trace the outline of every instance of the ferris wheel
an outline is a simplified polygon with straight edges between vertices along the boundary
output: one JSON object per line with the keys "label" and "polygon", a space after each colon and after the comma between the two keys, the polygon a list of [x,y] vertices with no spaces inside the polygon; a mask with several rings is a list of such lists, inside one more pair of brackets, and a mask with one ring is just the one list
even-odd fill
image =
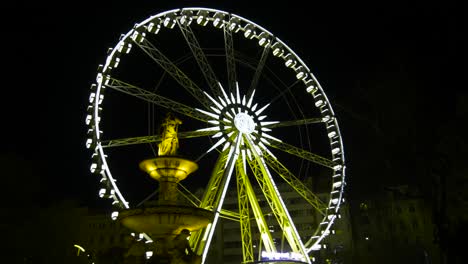
{"label": "ferris wheel", "polygon": [[[345,162],[343,145],[337,119],[325,92],[304,61],[282,40],[256,23],[237,15],[219,10],[203,8],[185,8],[162,12],[134,25],[127,33],[122,35],[114,48],[109,49],[105,63],[98,68],[96,81],[91,87],[86,123],[88,127],[87,148],[93,150],[91,172],[99,176],[102,186],[98,196],[110,200],[113,209],[112,218],[117,219],[120,211],[140,206],[139,201],[151,193],[151,188],[132,189],[135,185],[148,186],[147,182],[127,171],[139,158],[136,153],[158,156],[153,148],[161,139],[155,123],[169,111],[183,121],[179,128],[180,150],[199,164],[200,174],[195,176],[197,183],[203,180],[204,192],[200,199],[193,198],[192,203],[213,213],[213,218],[209,225],[194,232],[190,239],[191,247],[205,259],[219,219],[224,217],[239,222],[243,263],[255,262],[255,238],[260,243],[265,256],[281,256],[306,263],[312,263],[314,253],[329,234],[339,212],[345,184]],[[311,213],[299,216],[306,221],[309,231],[303,233],[283,194],[286,190],[295,195],[295,203],[308,204]],[[236,196],[238,209],[223,208],[227,195]],[[271,227],[272,220],[279,229],[285,246],[279,247]],[[196,197],[188,186],[182,186],[187,198]],[[151,237],[145,234],[145,239],[151,242]]]}

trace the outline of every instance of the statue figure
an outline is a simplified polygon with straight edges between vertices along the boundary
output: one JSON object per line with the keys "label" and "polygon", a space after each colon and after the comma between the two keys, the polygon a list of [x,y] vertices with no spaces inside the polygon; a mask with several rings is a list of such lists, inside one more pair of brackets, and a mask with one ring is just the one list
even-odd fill
{"label": "statue figure", "polygon": [[170,113],[168,113],[165,118],[164,122],[161,126],[162,130],[161,141],[158,145],[158,155],[160,156],[171,155],[175,155],[179,146],[177,134],[178,130],[178,125],[183,123],[182,121],[175,117]]}

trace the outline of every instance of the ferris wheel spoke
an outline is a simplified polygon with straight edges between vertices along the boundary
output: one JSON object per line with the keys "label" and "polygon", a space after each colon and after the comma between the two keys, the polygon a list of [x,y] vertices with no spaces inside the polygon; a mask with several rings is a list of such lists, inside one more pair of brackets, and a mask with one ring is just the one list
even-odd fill
{"label": "ferris wheel spoke", "polygon": [[181,70],[150,42],[145,39],[140,42],[135,42],[145,53],[157,63],[170,75],[188,92],[197,100],[208,110],[211,104],[210,104],[202,89],[201,89]]}
{"label": "ferris wheel spoke", "polygon": [[302,256],[303,261],[310,263],[305,247],[301,240],[300,236],[286,207],[267,167],[261,153],[260,149],[255,145],[248,134],[245,138],[247,139],[248,145],[253,155],[253,159],[249,161],[249,165],[259,185],[262,192],[281,228],[293,252]]}
{"label": "ferris wheel spoke", "polygon": [[236,67],[234,49],[234,45],[233,41],[232,30],[227,26],[223,27],[224,33],[224,41],[226,57],[227,73],[228,85],[228,89],[231,93],[235,91],[237,78],[236,75]]}
{"label": "ferris wheel spoke", "polygon": [[250,95],[256,88],[262,72],[266,61],[268,57],[270,49],[268,45],[265,47],[264,48],[261,57],[255,70],[255,72],[248,91],[247,95]]}
{"label": "ferris wheel spoke", "polygon": [[252,262],[254,261],[252,238],[251,226],[250,221],[250,211],[248,191],[247,184],[248,179],[245,174],[242,159],[238,159],[236,163],[236,180],[237,192],[239,211],[240,219],[239,217],[241,236],[241,241],[243,256],[243,263]]}
{"label": "ferris wheel spoke", "polygon": [[[188,189],[179,182],[178,185],[181,189],[178,189],[179,193],[185,198],[194,206],[198,207],[200,205],[201,201],[199,198]],[[238,215],[240,214],[229,210],[222,209],[220,213],[220,217],[230,220],[235,221],[239,221],[240,216]]]}
{"label": "ferris wheel spoke", "polygon": [[[241,140],[241,136],[237,136],[233,145],[225,150],[228,151],[226,158],[222,157],[220,164],[224,164],[220,170],[223,174],[219,177],[221,173],[218,171],[214,171],[214,176],[220,180],[209,181],[212,183],[217,182],[216,186],[209,185],[207,189],[207,193],[214,193],[214,194],[207,195],[213,198],[209,200],[204,198],[202,201],[202,205],[205,201],[210,203],[211,210],[214,212],[214,218],[211,224],[197,232],[199,235],[196,242],[196,252],[202,255],[203,262],[207,255],[220,213],[222,206],[235,165],[239,155],[239,149]],[[207,208],[205,207],[201,206],[203,208]],[[215,168],[219,166],[215,166]]]}
{"label": "ferris wheel spoke", "polygon": [[[161,135],[151,135],[153,136],[148,136],[136,137],[116,139],[106,140],[100,141],[103,148],[113,147],[117,147],[129,145],[142,144],[157,142],[161,141]],[[178,133],[178,139],[184,139],[193,138],[213,135],[218,131],[212,131],[206,130],[202,131],[198,130],[196,131],[187,131]]]}
{"label": "ferris wheel spoke", "polygon": [[[212,174],[208,183],[206,190],[202,199],[198,206],[205,209],[209,210],[213,210],[214,206],[214,203],[216,195],[219,191],[222,178],[225,169],[226,163],[228,156],[229,152],[228,148],[222,152],[220,154],[213,168]],[[205,228],[198,231],[194,232],[190,238],[190,243],[192,247],[197,247],[198,244],[200,244],[206,230]]]}
{"label": "ferris wheel spoke", "polygon": [[190,26],[184,24],[177,20],[177,23],[189,47],[192,52],[194,57],[210,88],[213,95],[218,96],[220,95],[218,87],[218,80],[203,51],[195,35]]}
{"label": "ferris wheel spoke", "polygon": [[272,169],[280,176],[300,195],[321,214],[325,216],[327,206],[311,191],[294,175],[281,163],[267,152],[263,152],[263,156],[267,165]]}
{"label": "ferris wheel spoke", "polygon": [[330,168],[334,169],[335,167],[340,165],[338,163],[321,156],[302,149],[283,142],[276,140],[270,140],[268,144],[272,147],[293,155],[294,155],[303,159],[308,160],[320,165]]}
{"label": "ferris wheel spoke", "polygon": [[267,223],[249,179],[246,173],[246,166],[243,161],[243,160],[239,159],[236,165],[237,181],[237,189],[238,193],[240,218],[242,245],[244,256],[244,264],[249,260],[250,252],[252,247],[250,219],[249,204],[254,215],[259,233],[266,252],[277,252],[272,236]]}
{"label": "ferris wheel spoke", "polygon": [[264,125],[264,127],[269,128],[286,127],[290,126],[309,125],[307,124],[321,123],[325,122],[323,118],[305,118],[307,119],[302,119],[287,121],[282,121]]}
{"label": "ferris wheel spoke", "polygon": [[173,100],[163,96],[153,93],[149,91],[116,79],[114,78],[109,78],[109,82],[105,86],[121,92],[144,100],[162,107],[195,119],[206,122],[210,120],[209,116],[193,108],[177,102]]}

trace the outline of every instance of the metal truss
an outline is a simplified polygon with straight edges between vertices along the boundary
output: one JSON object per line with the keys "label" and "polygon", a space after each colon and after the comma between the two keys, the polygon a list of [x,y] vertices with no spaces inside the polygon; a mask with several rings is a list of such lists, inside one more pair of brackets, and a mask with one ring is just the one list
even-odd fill
{"label": "metal truss", "polygon": [[243,263],[252,262],[254,261],[252,238],[251,226],[250,221],[250,213],[249,198],[246,181],[249,181],[244,172],[242,159],[238,159],[236,163],[237,194],[238,198],[239,212],[240,218],[239,218],[241,234],[242,249],[243,255]]}
{"label": "metal truss", "polygon": [[141,42],[133,42],[137,45],[150,57],[157,63],[170,75],[184,88],[197,100],[207,109],[209,109],[210,104],[207,98],[202,89],[199,88],[193,81],[159,50],[150,42],[145,39]]}
{"label": "metal truss", "polygon": [[315,123],[323,123],[323,119],[321,118],[307,118],[309,119],[304,119],[289,121],[282,121],[277,123],[266,125],[265,126],[265,127],[270,128],[284,127],[288,126],[292,126],[305,125]]}
{"label": "metal truss", "polygon": [[193,108],[177,102],[165,97],[153,93],[146,90],[124,82],[113,78],[109,78],[109,82],[105,86],[130,95],[144,100],[157,105],[173,111],[201,121],[207,122],[211,117],[208,116],[200,112]]}
{"label": "metal truss", "polygon": [[311,191],[295,176],[282,164],[276,159],[269,154],[270,153],[264,152],[263,156],[267,165],[271,168],[280,176],[300,195],[320,213],[324,216],[326,215],[326,211],[327,205],[324,203]]}
{"label": "metal truss", "polygon": [[235,91],[237,78],[236,73],[236,67],[233,42],[232,31],[228,28],[230,27],[225,26],[224,29],[224,38],[226,54],[227,73],[228,79],[228,88],[230,92],[231,92]]}
{"label": "metal truss", "polygon": [[218,80],[205,55],[195,35],[190,27],[180,23],[177,19],[177,23],[181,31],[193,54],[196,61],[212,92],[216,97],[221,96],[218,85]]}
{"label": "metal truss", "polygon": [[313,162],[315,163],[332,169],[339,164],[333,161],[313,153],[304,150],[291,145],[286,143],[275,140],[269,140],[270,146],[288,153],[299,157]]}
{"label": "metal truss", "polygon": [[[225,150],[229,150],[224,168],[224,171],[219,186],[216,191],[216,195],[213,200],[212,204],[213,204],[214,219],[210,225],[203,229],[203,235],[202,239],[197,241],[195,252],[202,255],[202,263],[206,258],[209,248],[218,220],[222,206],[235,165],[237,160],[239,156],[239,152],[241,140],[241,136],[237,136],[233,145]],[[206,191],[210,192],[211,188]]]}
{"label": "metal truss", "polygon": [[[201,201],[192,193],[179,182],[178,185],[180,188],[178,189],[179,193],[193,205],[197,207],[199,206]],[[240,217],[239,213],[238,213],[228,210],[223,209],[220,213],[220,217],[230,220],[235,221],[239,221]]]}
{"label": "metal truss", "polygon": [[258,199],[248,177],[245,173],[245,168],[242,168],[240,172],[240,176],[243,177],[242,181],[247,195],[257,224],[257,228],[259,229],[260,237],[267,252],[276,252],[276,248],[274,244],[273,240],[263,213],[259,204]]}
{"label": "metal truss", "polygon": [[[216,162],[214,166],[213,172],[204,194],[202,200],[198,206],[201,208],[209,210],[213,210],[214,206],[215,197],[219,191],[222,178],[224,174],[226,161],[227,161],[228,155],[229,150],[227,149],[221,153]],[[199,243],[206,228],[200,230],[193,233],[190,238],[190,243],[193,247]]]}
{"label": "metal truss", "polygon": [[[128,145],[141,144],[157,142],[161,141],[160,135],[155,135],[151,136],[147,136],[127,138],[107,140],[105,141],[101,141],[102,148],[115,147],[124,146]],[[188,131],[184,132],[178,132],[178,139],[184,139],[200,137],[214,135],[217,131]]]}
{"label": "metal truss", "polygon": [[288,212],[279,192],[274,183],[270,173],[261,155],[254,146],[252,142],[247,135],[249,146],[253,153],[254,158],[248,162],[255,177],[275,217],[285,236],[292,251],[301,255],[310,263],[308,256],[305,250],[305,248],[295,227],[293,221]]}
{"label": "metal truss", "polygon": [[255,90],[261,75],[264,66],[270,50],[269,45],[267,45],[263,50],[261,57],[256,68],[255,73],[248,91],[247,95],[249,95],[250,96],[254,90]]}

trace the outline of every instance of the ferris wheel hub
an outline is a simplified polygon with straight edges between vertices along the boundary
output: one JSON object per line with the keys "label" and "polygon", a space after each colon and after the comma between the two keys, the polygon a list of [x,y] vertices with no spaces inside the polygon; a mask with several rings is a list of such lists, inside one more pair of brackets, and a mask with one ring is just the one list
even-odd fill
{"label": "ferris wheel hub", "polygon": [[249,115],[245,113],[237,113],[234,119],[234,124],[237,129],[242,133],[247,134],[254,132],[255,127],[255,123],[252,117]]}

